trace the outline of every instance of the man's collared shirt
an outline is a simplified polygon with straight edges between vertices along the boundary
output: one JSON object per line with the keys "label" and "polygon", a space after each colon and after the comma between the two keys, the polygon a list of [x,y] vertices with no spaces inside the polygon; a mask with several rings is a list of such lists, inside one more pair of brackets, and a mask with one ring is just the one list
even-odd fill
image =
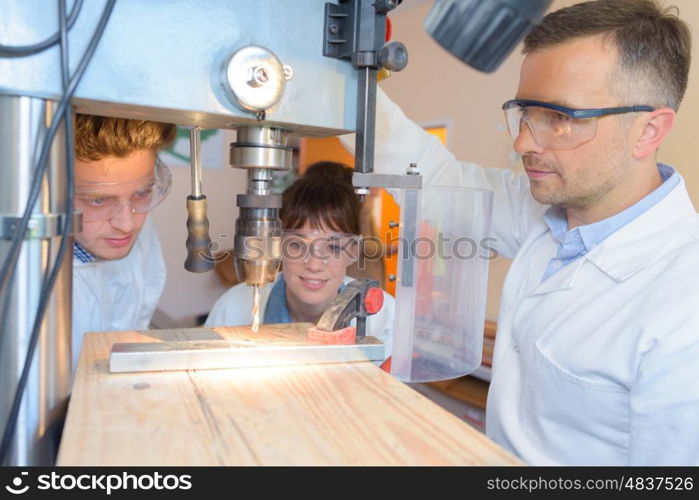
{"label": "man's collared shirt", "polygon": [[592,224],[576,227],[568,232],[568,223],[565,210],[558,207],[550,207],[546,212],[544,218],[546,223],[550,229],[553,237],[559,244],[556,256],[550,260],[541,281],[543,282],[565,266],[588,253],[592,248],[655,205],[680,183],[680,177],[671,166],[663,164],[658,164],[658,169],[663,181],[662,185],[632,206],[615,215]]}
{"label": "man's collared shirt", "polygon": [[83,247],[76,241],[73,241],[73,256],[78,260],[83,263],[89,263],[98,260],[97,258]]}

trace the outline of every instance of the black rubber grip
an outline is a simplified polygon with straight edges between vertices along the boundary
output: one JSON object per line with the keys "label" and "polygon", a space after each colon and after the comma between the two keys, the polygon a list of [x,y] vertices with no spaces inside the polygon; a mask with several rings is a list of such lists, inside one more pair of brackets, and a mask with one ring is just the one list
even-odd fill
{"label": "black rubber grip", "polygon": [[184,266],[187,271],[198,273],[209,271],[214,268],[214,259],[210,252],[210,246],[211,240],[209,234],[209,223],[207,215],[207,201],[205,195],[195,199],[191,195],[187,197],[187,207],[188,217],[186,225],[188,234],[186,242],[187,256]]}

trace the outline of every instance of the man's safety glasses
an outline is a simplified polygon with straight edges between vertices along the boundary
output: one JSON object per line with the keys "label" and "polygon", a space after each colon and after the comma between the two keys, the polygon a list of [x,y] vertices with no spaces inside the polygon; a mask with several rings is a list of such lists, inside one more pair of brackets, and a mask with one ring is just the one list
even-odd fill
{"label": "man's safety glasses", "polygon": [[75,189],[75,208],[83,213],[83,222],[95,222],[111,220],[127,205],[131,213],[145,213],[153,209],[163,201],[169,192],[172,182],[171,173],[167,166],[156,160],[153,174],[145,177],[123,182],[107,183],[96,182],[78,183]]}
{"label": "man's safety glasses", "polygon": [[513,99],[502,104],[509,133],[516,140],[524,124],[528,125],[535,141],[539,146],[545,149],[570,149],[575,148],[591,140],[595,137],[597,129],[597,119],[604,116],[622,114],[634,112],[645,112],[654,111],[654,107],[643,105],[587,109],[576,109],[540,101],[520,99]]}

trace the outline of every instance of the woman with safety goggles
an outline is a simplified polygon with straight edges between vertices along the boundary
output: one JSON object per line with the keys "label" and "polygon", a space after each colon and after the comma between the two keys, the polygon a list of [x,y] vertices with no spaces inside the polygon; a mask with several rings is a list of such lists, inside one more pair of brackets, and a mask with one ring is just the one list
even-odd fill
{"label": "woman with safety goggles", "polygon": [[[297,180],[283,194],[281,217],[284,230],[282,237],[282,270],[276,282],[261,289],[260,308],[263,313],[262,323],[273,324],[297,322],[316,322],[337,295],[352,278],[346,275],[348,267],[356,261],[360,250],[359,223],[360,204],[351,186],[340,177],[308,175]],[[253,289],[243,283],[234,286],[217,300],[206,322],[206,326],[225,326],[248,325],[252,323]],[[386,347],[386,358],[390,355],[393,328],[394,298],[384,292],[384,304],[382,310],[367,319],[367,334],[381,339]]]}

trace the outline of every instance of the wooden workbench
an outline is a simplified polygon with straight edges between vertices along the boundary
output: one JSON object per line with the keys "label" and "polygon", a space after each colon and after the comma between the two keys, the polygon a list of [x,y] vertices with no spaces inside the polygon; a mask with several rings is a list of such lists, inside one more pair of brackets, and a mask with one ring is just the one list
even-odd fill
{"label": "wooden workbench", "polygon": [[[58,465],[459,465],[517,465],[522,463],[465,423],[369,362],[288,367],[248,368],[170,372],[110,374],[108,369],[109,351],[114,342],[151,342],[164,340],[237,339],[253,336],[248,327],[203,329],[135,331],[87,334],[84,340],[58,458]],[[259,335],[274,334],[275,325],[264,325]]]}

